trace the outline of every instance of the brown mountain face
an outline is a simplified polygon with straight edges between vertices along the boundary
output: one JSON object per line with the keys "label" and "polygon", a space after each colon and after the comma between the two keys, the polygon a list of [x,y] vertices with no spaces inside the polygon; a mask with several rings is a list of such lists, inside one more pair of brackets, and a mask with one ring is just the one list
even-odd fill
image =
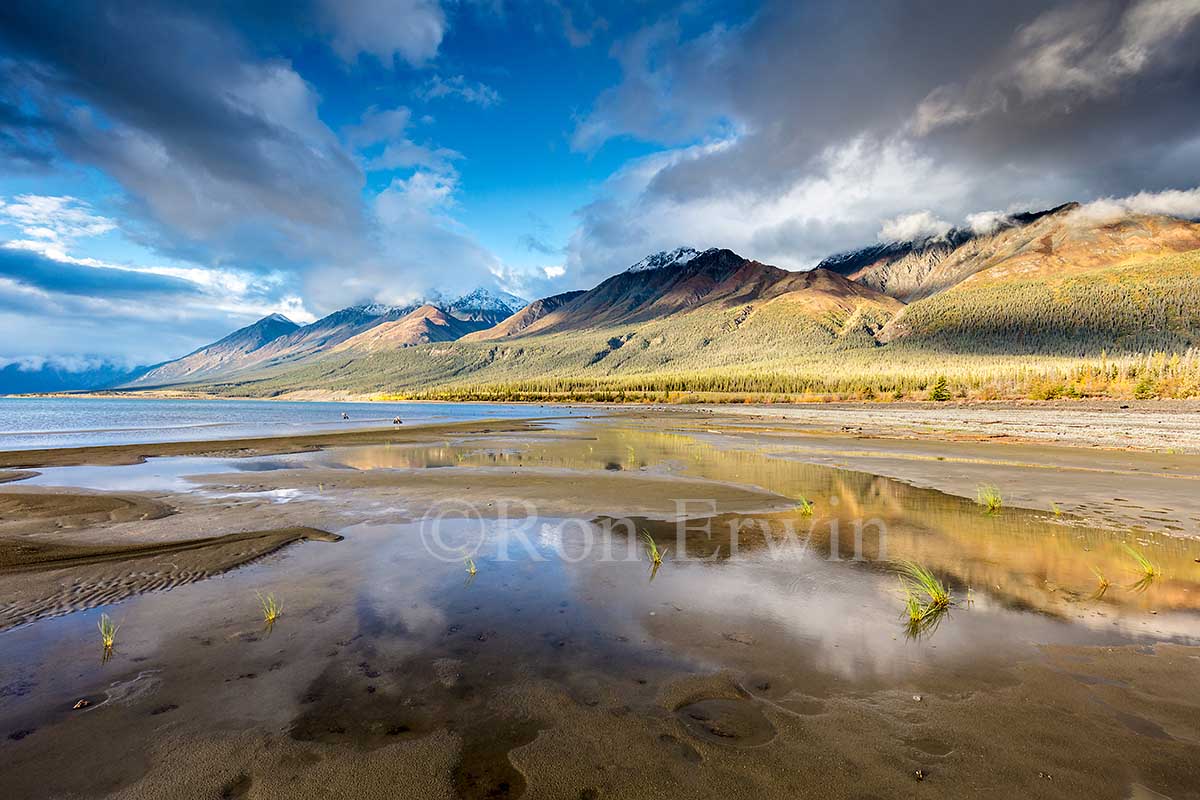
{"label": "brown mountain face", "polygon": [[432,305],[425,304],[399,319],[383,323],[344,341],[328,351],[343,354],[363,354],[433,342],[443,342],[456,340],[468,334],[489,326],[487,322],[466,320],[461,320]]}
{"label": "brown mountain face", "polygon": [[913,345],[950,352],[1001,354],[1046,353],[1082,356],[1101,352],[1145,352],[1162,349],[1183,350],[1200,345],[1200,229],[1199,223],[1162,216],[1134,215],[1116,219],[1097,218],[1085,207],[1044,217],[1023,228],[966,243],[941,263],[955,267],[942,273],[947,278],[969,272],[944,290],[911,302],[885,326],[877,338],[881,342]]}
{"label": "brown mountain face", "polygon": [[606,280],[594,288],[563,304],[556,310],[541,317],[523,330],[523,335],[642,322],[690,310],[714,301],[737,302],[739,297],[750,297],[789,274],[783,270],[749,261],[728,250],[712,249],[685,263],[668,265],[661,268],[621,273]]}
{"label": "brown mountain face", "polygon": [[1111,222],[1095,218],[1074,202],[1047,211],[1016,215],[1003,222],[994,233],[978,235],[959,230],[923,242],[882,245],[827,259],[822,265],[863,284],[909,303],[938,294],[977,274],[988,273],[995,279],[1038,271],[1079,270],[1107,266],[1127,260],[1190,250],[1200,246],[1195,223],[1161,216],[1132,216]]}
{"label": "brown mountain face", "polygon": [[139,387],[147,387],[182,383],[204,379],[227,373],[247,362],[252,355],[277,338],[291,334],[300,329],[298,325],[280,314],[273,314],[243,328],[237,330],[218,341],[197,350],[181,358],[161,365],[144,374],[129,385]]}
{"label": "brown mountain face", "polygon": [[820,312],[836,305],[847,309],[864,301],[892,313],[902,304],[866,286],[829,271],[791,272],[744,258],[729,250],[713,248],[684,263],[616,275],[528,325],[521,332],[522,336],[641,323],[708,308],[717,309],[743,307],[743,321],[770,302],[792,303],[796,312]]}
{"label": "brown mountain face", "polygon": [[1068,203],[1048,210],[1015,214],[998,221],[991,233],[981,233],[969,229],[955,228],[940,236],[917,241],[883,243],[832,256],[818,264],[818,268],[828,269],[870,286],[881,292],[908,302],[944,289],[969,274],[974,265],[962,263],[970,261],[972,250],[959,250],[972,241],[978,249],[979,242],[992,235],[1025,227],[1045,217],[1076,209],[1080,204]]}
{"label": "brown mountain face", "polygon": [[537,321],[571,301],[586,293],[581,290],[567,292],[536,300],[493,327],[473,333],[463,337],[463,341],[482,341],[508,338],[522,333]]}
{"label": "brown mountain face", "polygon": [[342,342],[379,325],[399,319],[415,310],[416,306],[402,307],[386,307],[356,306],[340,310],[268,343],[254,352],[253,359],[246,360],[245,367],[260,365],[267,366],[296,361],[332,348]]}
{"label": "brown mountain face", "polygon": [[282,324],[278,315],[269,317],[182,358],[159,366],[139,378],[131,385],[155,385],[213,379],[225,379],[248,371],[293,363],[324,352],[344,341],[375,326],[398,319],[411,312],[415,307],[357,306],[339,310],[308,325],[299,326],[289,320]]}

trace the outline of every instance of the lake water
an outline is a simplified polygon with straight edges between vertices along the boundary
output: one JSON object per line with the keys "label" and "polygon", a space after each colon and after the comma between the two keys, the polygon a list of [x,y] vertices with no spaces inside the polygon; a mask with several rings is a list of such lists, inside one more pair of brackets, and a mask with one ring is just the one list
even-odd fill
{"label": "lake water", "polygon": [[[0,451],[7,450],[215,439],[268,435],[277,436],[389,425],[397,415],[407,424],[427,424],[489,418],[554,417],[588,413],[577,409],[545,405],[469,403],[418,403],[302,402],[233,400],[188,400],[56,397],[52,398],[0,398]],[[350,420],[341,419],[344,412]]]}

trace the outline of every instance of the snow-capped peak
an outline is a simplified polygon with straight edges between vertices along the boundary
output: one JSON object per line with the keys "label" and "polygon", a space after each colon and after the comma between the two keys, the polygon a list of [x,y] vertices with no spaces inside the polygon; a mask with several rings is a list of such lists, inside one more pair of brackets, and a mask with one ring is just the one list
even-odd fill
{"label": "snow-capped peak", "polygon": [[689,247],[680,247],[670,251],[663,251],[650,255],[628,268],[625,272],[630,273],[641,272],[686,264],[701,254],[701,252]]}
{"label": "snow-capped peak", "polygon": [[480,287],[469,293],[458,298],[449,304],[449,308],[484,311],[500,311],[513,313],[528,305],[528,301],[515,295],[502,291]]}
{"label": "snow-capped peak", "polygon": [[355,307],[357,310],[366,315],[373,316],[383,316],[395,312],[403,307],[380,303],[370,303]]}
{"label": "snow-capped peak", "polygon": [[264,318],[261,322],[277,322],[294,325],[295,323],[287,317],[280,313],[274,313]]}

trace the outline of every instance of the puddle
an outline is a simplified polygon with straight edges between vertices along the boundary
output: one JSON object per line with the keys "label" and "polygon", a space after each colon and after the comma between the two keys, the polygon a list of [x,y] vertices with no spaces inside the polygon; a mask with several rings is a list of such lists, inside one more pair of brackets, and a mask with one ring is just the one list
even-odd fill
{"label": "puddle", "polygon": [[776,730],[767,718],[750,701],[725,698],[712,698],[695,701],[676,709],[675,713],[689,732],[701,740],[729,747],[755,747],[767,744],[775,738]]}
{"label": "puddle", "polygon": [[302,468],[306,465],[305,454],[253,458],[169,457],[153,458],[139,464],[112,466],[78,466],[43,468],[38,470],[38,474],[12,485],[21,487],[44,486],[76,488],[98,491],[162,493],[196,491],[197,485],[188,477],[214,473],[247,472],[267,472],[279,470]]}

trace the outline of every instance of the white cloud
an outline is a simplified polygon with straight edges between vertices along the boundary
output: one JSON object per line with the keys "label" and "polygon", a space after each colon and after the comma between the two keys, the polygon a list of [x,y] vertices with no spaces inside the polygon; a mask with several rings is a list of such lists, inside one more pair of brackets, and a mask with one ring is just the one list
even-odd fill
{"label": "white cloud", "polygon": [[[109,351],[115,359],[145,363],[174,357],[201,342],[272,313],[281,313],[302,324],[316,319],[305,306],[303,299],[288,287],[290,279],[280,273],[255,274],[227,268],[123,263],[72,255],[68,250],[74,240],[64,236],[60,239],[13,239],[0,244],[2,250],[30,252],[56,263],[95,270],[101,281],[120,273],[161,276],[184,282],[172,286],[169,303],[160,296],[144,299],[133,295],[106,297],[33,284],[20,273],[0,279],[0,340],[8,345],[3,354],[10,358],[26,355],[12,350],[17,347],[33,349],[60,358],[71,358],[84,340],[92,351]],[[0,213],[11,208],[79,211],[73,203],[43,202],[44,198],[20,197],[11,202],[0,201]],[[96,231],[104,227],[88,218],[69,213],[67,231]]]}
{"label": "white cloud", "polygon": [[37,240],[59,244],[80,238],[97,236],[116,229],[116,223],[108,218],[94,214],[89,204],[72,196],[48,196],[25,194],[17,196],[8,202],[0,200],[0,224],[7,224],[18,228],[24,235]]}
{"label": "white cloud", "polygon": [[334,308],[367,299],[399,304],[426,297],[437,291],[453,294],[493,283],[493,276],[503,270],[501,263],[452,214],[457,203],[458,181],[456,174],[419,169],[407,177],[397,177],[372,200],[373,252],[366,257],[345,263],[332,263],[305,275],[307,296],[320,296],[326,305]]}
{"label": "white cloud", "polygon": [[445,14],[438,0],[321,0],[327,27],[331,30],[333,50],[345,61],[352,62],[362,53],[374,55],[384,66],[391,67],[397,57],[413,65],[421,65],[435,56],[448,27]]}
{"label": "white cloud", "polygon": [[0,369],[15,366],[19,372],[39,372],[45,369],[50,369],[61,372],[76,373],[96,370],[104,368],[129,369],[140,365],[126,359],[92,355],[65,354],[48,356],[38,355],[26,355],[14,357],[0,357]]}
{"label": "white cloud", "polygon": [[1010,215],[1008,212],[994,211],[983,211],[967,215],[966,220],[967,227],[974,233],[978,235],[987,235],[995,232],[1007,221]]}
{"label": "white cloud", "polygon": [[393,109],[370,108],[363,115],[359,124],[345,128],[343,135],[347,142],[361,152],[373,154],[364,157],[364,167],[370,171],[389,171],[402,169],[421,168],[441,173],[450,173],[454,171],[453,162],[463,158],[462,154],[452,149],[415,143],[407,134],[412,125],[411,109],[401,106]]}
{"label": "white cloud", "polygon": [[1160,192],[1141,192],[1125,197],[1104,197],[1083,205],[1072,214],[1073,219],[1094,223],[1114,222],[1132,215],[1162,215],[1186,219],[1200,219],[1200,187],[1187,190],[1168,190]]}
{"label": "white cloud", "polygon": [[418,97],[427,100],[450,97],[457,97],[465,101],[485,108],[498,104],[502,98],[497,90],[481,82],[470,83],[463,75],[456,75],[445,79],[439,75],[433,75],[416,93]]}
{"label": "white cloud", "polygon": [[896,216],[884,221],[877,237],[882,242],[897,242],[920,241],[945,235],[953,227],[951,223],[936,217],[931,211],[926,210]]}
{"label": "white cloud", "polygon": [[545,275],[548,279],[555,279],[563,276],[566,272],[566,268],[562,265],[554,265],[550,266],[546,266],[542,268]]}
{"label": "white cloud", "polygon": [[[873,240],[897,197],[929,208],[960,205],[969,185],[957,171],[920,155],[902,140],[879,141],[861,138],[826,149],[809,172],[797,175],[793,182],[777,191],[734,190],[685,198],[647,190],[665,171],[688,161],[705,159],[733,145],[732,141],[676,150],[633,161],[611,178],[601,199],[580,211],[581,223],[569,242],[567,265],[583,286],[623,269],[651,252],[689,242],[698,248],[727,247],[747,257],[789,269],[806,269],[839,249]],[[912,230],[942,232],[951,226],[931,216]]]}

